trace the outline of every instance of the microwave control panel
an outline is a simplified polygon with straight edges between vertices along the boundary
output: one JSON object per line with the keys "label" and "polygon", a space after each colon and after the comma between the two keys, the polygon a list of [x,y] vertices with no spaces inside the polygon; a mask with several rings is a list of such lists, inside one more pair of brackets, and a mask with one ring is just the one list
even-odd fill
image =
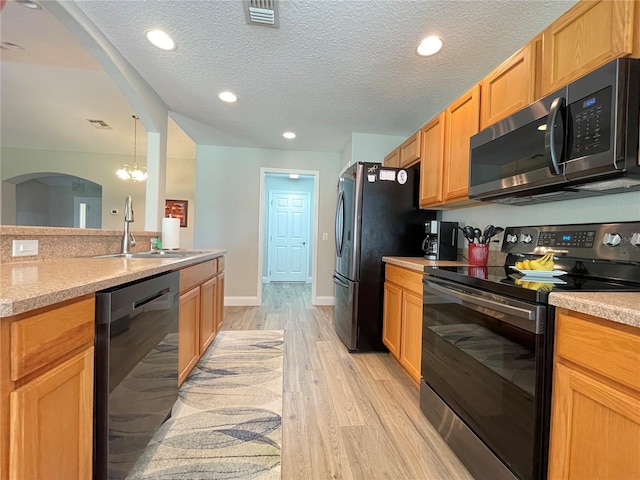
{"label": "microwave control panel", "polygon": [[608,151],[610,147],[611,129],[611,117],[612,87],[610,86],[605,89],[574,102],[569,106],[570,116],[572,120],[571,131],[571,151],[570,158],[573,159]]}
{"label": "microwave control panel", "polygon": [[505,230],[502,246],[502,252],[510,254],[523,254],[542,255],[548,252],[557,252],[558,256],[564,256],[585,259],[640,261],[640,222],[623,222],[621,223],[538,226],[530,227],[509,227]]}

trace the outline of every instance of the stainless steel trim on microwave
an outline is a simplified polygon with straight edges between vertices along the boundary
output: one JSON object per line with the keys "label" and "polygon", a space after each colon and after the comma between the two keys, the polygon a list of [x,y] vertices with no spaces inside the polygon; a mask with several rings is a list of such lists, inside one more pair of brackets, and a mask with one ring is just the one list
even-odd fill
{"label": "stainless steel trim on microwave", "polygon": [[469,289],[458,284],[441,279],[429,277],[424,280],[425,289],[438,296],[444,297],[451,301],[527,331],[538,334],[543,333],[545,328],[546,306],[531,304],[481,290]]}

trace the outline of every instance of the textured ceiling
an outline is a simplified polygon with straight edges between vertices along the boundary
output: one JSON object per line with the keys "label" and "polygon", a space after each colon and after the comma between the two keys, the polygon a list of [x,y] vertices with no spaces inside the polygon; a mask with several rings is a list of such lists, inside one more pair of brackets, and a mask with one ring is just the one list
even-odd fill
{"label": "textured ceiling", "polygon": [[[353,132],[408,136],[574,4],[574,0],[498,0],[454,1],[422,0],[292,0],[280,2],[280,28],[246,25],[241,0],[158,1],[78,0],[78,5],[168,105],[175,120],[197,143],[219,145],[339,152]],[[150,28],[163,28],[178,43],[175,52],[163,52],[147,44],[143,33]],[[415,54],[416,44],[429,33],[444,37],[444,50],[432,58],[422,58]],[[111,99],[114,87],[92,78],[90,65],[82,72],[95,87],[92,95],[102,98],[105,110],[117,106]],[[237,93],[237,104],[223,104],[216,95],[225,89]],[[280,136],[286,130],[294,130],[299,137],[289,142]],[[5,41],[4,16],[9,7],[21,8],[11,2],[2,14],[3,26],[2,37]],[[30,108],[38,109],[35,103],[47,101],[44,94],[31,102]],[[122,113],[126,126],[132,112]],[[59,114],[65,114],[63,107],[56,105]],[[5,71],[3,50],[3,91]],[[67,99],[71,112],[73,99]]]}

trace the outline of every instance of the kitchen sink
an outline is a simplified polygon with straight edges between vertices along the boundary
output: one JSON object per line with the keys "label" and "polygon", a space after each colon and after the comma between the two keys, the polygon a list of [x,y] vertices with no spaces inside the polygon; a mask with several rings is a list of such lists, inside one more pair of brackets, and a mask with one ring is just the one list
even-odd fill
{"label": "kitchen sink", "polygon": [[153,251],[129,253],[121,253],[92,256],[92,258],[122,258],[129,259],[148,258],[153,259],[182,257],[206,253],[206,251],[184,250],[177,250],[173,251],[164,250],[160,251]]}

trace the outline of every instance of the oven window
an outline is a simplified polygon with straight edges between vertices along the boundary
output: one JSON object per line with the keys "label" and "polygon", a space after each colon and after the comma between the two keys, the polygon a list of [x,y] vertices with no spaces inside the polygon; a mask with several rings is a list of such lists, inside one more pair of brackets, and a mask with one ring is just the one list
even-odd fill
{"label": "oven window", "polygon": [[533,478],[535,413],[535,401],[537,384],[536,355],[541,347],[542,336],[524,331],[500,320],[500,314],[481,313],[438,296],[424,295],[422,373],[425,381],[495,454],[519,476],[526,479]]}

